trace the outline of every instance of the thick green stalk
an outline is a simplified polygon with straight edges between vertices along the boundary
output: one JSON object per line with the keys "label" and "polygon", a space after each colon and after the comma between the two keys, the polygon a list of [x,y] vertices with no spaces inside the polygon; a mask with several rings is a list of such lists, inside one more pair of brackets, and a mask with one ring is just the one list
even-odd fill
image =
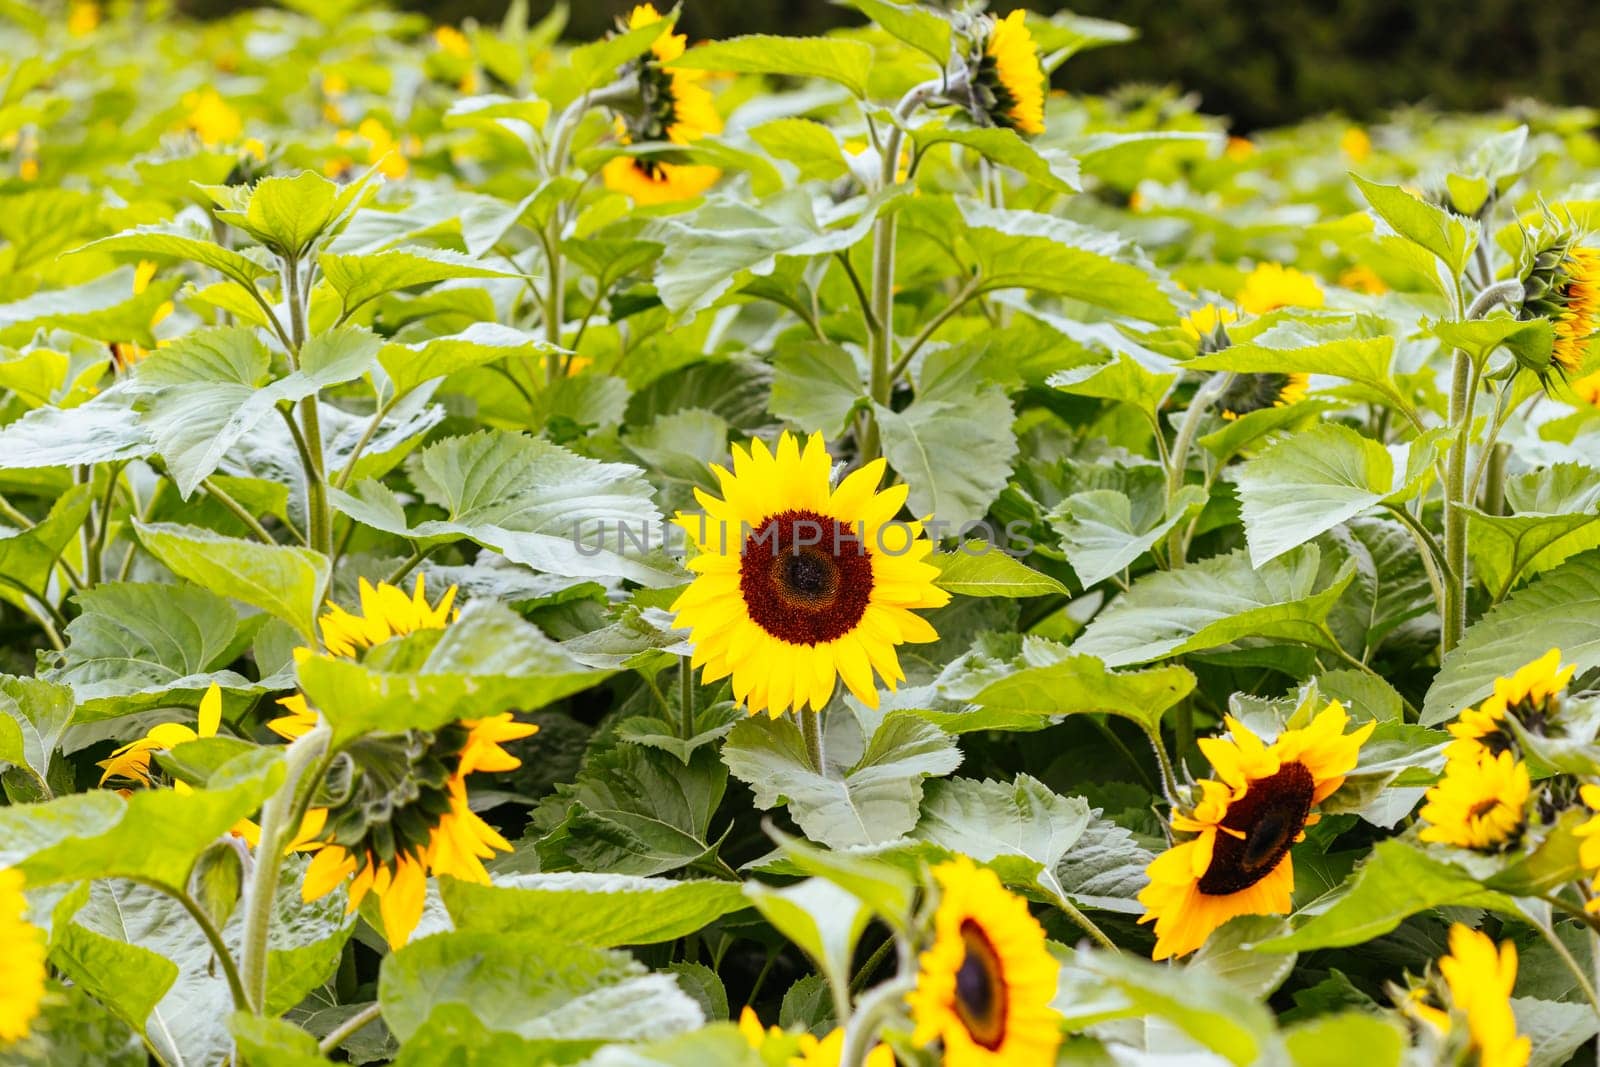
{"label": "thick green stalk", "polygon": [[800,712],[800,721],[809,759],[814,770],[821,775],[827,775],[824,759],[824,746],[820,710],[806,709]]}
{"label": "thick green stalk", "polygon": [[695,688],[690,656],[680,656],[679,671],[680,701],[680,730],[682,739],[688,740],[694,737],[696,732],[695,707]]}
{"label": "thick green stalk", "polygon": [[[1170,513],[1176,496],[1183,486],[1187,469],[1187,462],[1203,416],[1228,387],[1234,377],[1230,372],[1213,376],[1196,390],[1186,411],[1169,458],[1167,477],[1166,509]],[[1168,538],[1168,565],[1174,570],[1185,565],[1188,546],[1188,534],[1181,523],[1174,527]]]}
{"label": "thick green stalk", "polygon": [[[323,446],[317,395],[313,393],[299,401],[301,431],[305,450],[303,454],[308,517],[308,534],[311,548],[331,558],[333,548],[331,512],[328,502],[323,454]],[[290,317],[291,363],[298,368],[300,352],[307,339],[306,316],[306,295],[301,292],[298,260],[290,259],[284,262],[285,297]]]}

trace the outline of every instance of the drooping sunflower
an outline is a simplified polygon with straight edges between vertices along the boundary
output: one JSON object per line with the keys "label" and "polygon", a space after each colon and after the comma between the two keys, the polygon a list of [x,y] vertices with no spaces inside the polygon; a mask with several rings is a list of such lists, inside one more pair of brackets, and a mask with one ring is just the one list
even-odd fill
{"label": "drooping sunflower", "polygon": [[1036,45],[1025,23],[1025,11],[1019,7],[1003,18],[991,20],[987,36],[983,38],[970,66],[970,88],[975,116],[980,122],[1014,129],[1022,134],[1035,135],[1044,132],[1045,77]]}
{"label": "drooping sunflower", "polygon": [[922,1045],[940,1039],[945,1067],[994,1067],[1053,1064],[1060,1039],[1059,1017],[1051,1006],[1057,987],[1060,969],[1046,947],[1043,929],[1030,913],[1026,901],[1006,891],[993,871],[976,866],[968,857],[960,856],[933,869],[941,892],[934,918],[934,944],[920,956],[916,988],[906,997],[915,1023],[913,1040]]}
{"label": "drooping sunflower", "polygon": [[1509,714],[1523,725],[1537,730],[1558,710],[1560,698],[1575,670],[1575,665],[1561,666],[1560,649],[1551,649],[1544,656],[1521,667],[1509,677],[1497,678],[1491,695],[1475,708],[1467,708],[1447,728],[1455,739],[1445,750],[1447,760],[1475,756],[1481,749],[1496,756],[1513,748],[1516,738],[1504,722]]}
{"label": "drooping sunflower", "polygon": [[1515,1017],[1510,1001],[1517,975],[1517,954],[1514,944],[1508,941],[1499,946],[1487,935],[1458,923],[1452,926],[1449,937],[1451,953],[1438,961],[1439,970],[1448,987],[1452,1006],[1466,1018],[1471,1047],[1479,1067],[1524,1067],[1530,1060],[1532,1042],[1528,1036],[1518,1036]]}
{"label": "drooping sunflower", "polygon": [[926,559],[933,547],[917,523],[894,521],[909,492],[904,484],[877,490],[886,466],[880,458],[854,472],[830,489],[830,462],[821,434],[812,434],[802,449],[798,436],[784,432],[774,453],[758,438],[747,450],[734,446],[732,471],[713,465],[723,497],[695,490],[705,514],[677,518],[699,553],[686,564],[697,576],[672,606],[678,627],[691,629],[692,666],[703,667],[704,683],[731,676],[734,697],[753,714],[765,710],[775,717],[791,709],[821,709],[830,699],[837,678],[864,704],[878,706],[874,672],[892,689],[905,677],[895,650],[897,644],[935,641],[938,633],[914,611],[944,606],[950,595],[933,584],[938,572]]}
{"label": "drooping sunflower", "polygon": [[1516,842],[1525,827],[1527,803],[1531,787],[1527,767],[1512,750],[1494,754],[1484,749],[1450,760],[1440,781],[1427,791],[1419,816],[1426,825],[1419,834],[1420,840],[1488,852],[1499,851]]}
{"label": "drooping sunflower", "polygon": [[[638,62],[639,113],[616,118],[615,131],[618,141],[624,145],[662,142],[683,146],[722,130],[722,121],[709,92],[703,84],[705,71],[666,69],[663,65],[683,55],[687,38],[665,28]],[[672,160],[669,154],[656,154],[614,157],[604,165],[601,176],[607,188],[626,194],[638,204],[668,203],[699,196],[721,176],[718,168]],[[630,31],[660,21],[662,17],[650,3],[633,7],[625,25]]]}
{"label": "drooping sunflower", "polygon": [[37,1017],[45,993],[47,973],[46,963],[47,949],[43,932],[26,921],[27,901],[23,893],[24,881],[19,871],[0,868],[0,1045],[28,1037],[33,1020]]}
{"label": "drooping sunflower", "polygon": [[[424,630],[443,629],[453,617],[452,607],[457,590],[453,585],[432,605],[425,595],[424,576],[419,575],[409,596],[398,587],[385,583],[373,586],[363,578],[359,583],[360,614],[353,613],[338,605],[331,605],[318,622],[323,645],[329,654],[342,658],[353,659],[368,649],[392,638]],[[302,694],[297,693],[277,701],[288,713],[268,722],[268,728],[286,739],[294,739],[308,732],[316,725],[317,717]]]}
{"label": "drooping sunflower", "polygon": [[1289,406],[1305,398],[1309,388],[1309,375],[1301,373],[1267,373],[1238,373],[1219,399],[1218,408],[1224,420],[1233,421],[1244,415],[1269,408]]}
{"label": "drooping sunflower", "polygon": [[1271,262],[1258,264],[1247,277],[1236,299],[1241,309],[1250,315],[1262,315],[1274,310],[1287,307],[1320,308],[1324,305],[1324,293],[1315,278],[1294,268]]}
{"label": "drooping sunflower", "polygon": [[1582,370],[1590,341],[1600,328],[1600,249],[1579,245],[1575,234],[1562,234],[1536,251],[1524,282],[1523,317],[1546,317],[1551,321],[1554,335],[1550,361],[1564,374],[1575,374]]}
{"label": "drooping sunflower", "polygon": [[404,945],[418,924],[424,907],[428,874],[445,874],[486,885],[490,878],[481,861],[512,845],[469,807],[466,779],[471,773],[507,771],[521,763],[500,745],[534,734],[537,726],[518,723],[507,713],[480,720],[463,721],[437,730],[361,738],[343,750],[351,767],[343,796],[309,813],[301,834],[314,854],[301,889],[305,901],[320,899],[352,876],[349,907],[353,911],[369,892],[377,894],[385,936],[393,948]]}
{"label": "drooping sunflower", "polygon": [[1154,860],[1146,871],[1151,882],[1137,897],[1147,910],[1140,922],[1154,922],[1157,941],[1152,957],[1158,960],[1186,954],[1200,947],[1215,928],[1240,915],[1283,914],[1290,911],[1294,877],[1290,848],[1318,818],[1311,809],[1338,789],[1357,761],[1360,748],[1376,725],[1370,722],[1346,734],[1349,717],[1341,704],[1333,701],[1302,728],[1286,730],[1269,746],[1231,715],[1226,720],[1229,738],[1208,738],[1199,742],[1217,777],[1199,781],[1200,799],[1191,811],[1174,814],[1172,830],[1194,836],[1173,846]]}

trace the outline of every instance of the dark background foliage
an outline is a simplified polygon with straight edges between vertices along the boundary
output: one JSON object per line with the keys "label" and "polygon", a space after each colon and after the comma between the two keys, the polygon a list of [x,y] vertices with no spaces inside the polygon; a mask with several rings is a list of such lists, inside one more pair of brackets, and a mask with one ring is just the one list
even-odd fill
{"label": "dark background foliage", "polygon": [[[1367,119],[1393,103],[1426,102],[1446,110],[1496,107],[1518,97],[1535,97],[1554,104],[1586,104],[1600,99],[1600,19],[1585,17],[1581,2],[1531,4],[1517,0],[1188,0],[1030,0],[1027,7],[1045,11],[1067,6],[1081,14],[1115,19],[1139,28],[1140,41],[1075,58],[1057,75],[1058,88],[1100,91],[1131,81],[1177,84],[1200,93],[1204,110],[1232,116],[1240,129],[1287,123],[1329,110]],[[682,26],[695,38],[755,32],[813,33],[860,20],[854,11],[822,0],[685,0]],[[396,0],[399,7],[424,12],[442,22],[499,20],[508,0]],[[570,35],[579,39],[598,37],[633,0],[571,0]],[[180,5],[197,14],[218,14],[241,5],[239,0],[184,0]],[[535,16],[549,10],[552,0],[531,0]],[[1012,0],[995,0],[996,11],[1019,6]]]}

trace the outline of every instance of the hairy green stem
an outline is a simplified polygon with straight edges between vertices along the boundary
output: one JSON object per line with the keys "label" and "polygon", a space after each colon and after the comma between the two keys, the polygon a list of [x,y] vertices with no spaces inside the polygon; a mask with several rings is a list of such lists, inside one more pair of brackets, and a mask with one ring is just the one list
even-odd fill
{"label": "hairy green stem", "polygon": [[258,539],[266,544],[271,545],[276,543],[274,539],[251,513],[229,494],[216,484],[213,478],[208,477],[201,480],[201,487],[214,499],[237,517],[250,531]]}
{"label": "hairy green stem", "polygon": [[319,1052],[325,1055],[335,1050],[349,1038],[367,1026],[381,1018],[382,1012],[381,1002],[372,1002],[335,1028],[319,1042]]}
{"label": "hairy green stem", "polygon": [[[330,510],[327,496],[322,437],[317,396],[315,392],[299,401],[302,464],[304,468],[308,517],[308,536],[311,548],[331,558],[333,548]],[[298,259],[290,258],[283,262],[284,293],[290,319],[290,341],[289,358],[292,366],[298,368],[300,353],[307,339],[306,314],[306,294],[301,292],[300,267]]]}
{"label": "hairy green stem", "polygon": [[695,708],[695,688],[690,656],[680,656],[679,671],[680,703],[680,728],[682,739],[686,741],[694,737],[696,731]]}
{"label": "hairy green stem", "polygon": [[[1170,453],[1167,474],[1166,511],[1170,514],[1174,502],[1185,481],[1189,455],[1203,416],[1211,406],[1226,390],[1233,379],[1233,373],[1221,373],[1207,380],[1195,393],[1187,409]],[[1168,538],[1168,567],[1178,569],[1185,565],[1189,536],[1181,523],[1174,527]]]}
{"label": "hairy green stem", "polygon": [[265,1011],[268,985],[268,938],[279,874],[287,845],[298,832],[299,823],[292,818],[299,808],[297,794],[306,770],[321,760],[331,740],[331,728],[320,722],[316,728],[287,745],[284,757],[286,772],[283,783],[263,804],[259,842],[255,852],[255,864],[244,899],[244,938],[241,965],[243,986],[252,1011],[259,1015]]}
{"label": "hairy green stem", "polygon": [[1444,501],[1445,605],[1441,633],[1441,658],[1455,648],[1464,632],[1466,621],[1467,516],[1465,510],[1466,455],[1470,445],[1473,402],[1474,365],[1469,355],[1458,348],[1453,359],[1449,419],[1454,435],[1447,459]]}
{"label": "hairy green stem", "polygon": [[218,962],[230,991],[236,1011],[254,1011],[253,1005],[245,990],[237,964],[219,929],[204,910],[188,893],[152,879],[134,878],[133,880],[165,895],[180,903],[199,927]]}
{"label": "hairy green stem", "polygon": [[908,993],[915,987],[915,976],[902,973],[872,990],[861,998],[858,1010],[851,1015],[847,1010],[838,1023],[845,1028],[845,1039],[839,1067],[862,1067],[875,1042],[885,1019],[895,1011]]}
{"label": "hairy green stem", "polygon": [[1177,803],[1178,787],[1172,762],[1160,734],[1158,725],[1140,723],[1160,767],[1163,794],[1168,804],[1174,807]]}
{"label": "hairy green stem", "polygon": [[825,755],[820,711],[808,708],[800,712],[800,723],[808,755],[814,770],[820,775],[826,776]]}

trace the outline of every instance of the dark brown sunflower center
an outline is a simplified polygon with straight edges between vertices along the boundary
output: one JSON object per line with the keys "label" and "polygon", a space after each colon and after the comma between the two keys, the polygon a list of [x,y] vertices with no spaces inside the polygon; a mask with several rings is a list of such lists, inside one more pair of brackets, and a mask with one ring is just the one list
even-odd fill
{"label": "dark brown sunflower center", "polygon": [[747,537],[742,552],[740,586],[749,617],[771,636],[795,644],[813,645],[833,640],[854,628],[864,614],[873,588],[871,559],[858,534],[845,524],[809,510],[790,510],[771,517]]}
{"label": "dark brown sunflower center", "polygon": [[998,1049],[1005,1041],[1008,998],[1004,972],[999,956],[984,930],[977,922],[970,919],[963,922],[960,930],[965,954],[955,980],[955,1011],[975,1043],[991,1051]]}
{"label": "dark brown sunflower center", "polygon": [[1315,790],[1314,777],[1301,762],[1286,763],[1271,777],[1249,781],[1245,796],[1230,805],[1215,840],[1212,862],[1197,884],[1203,894],[1219,896],[1230,895],[1251,887],[1274,871],[1306,824]]}
{"label": "dark brown sunflower center", "polygon": [[1292,382],[1291,375],[1279,373],[1238,374],[1222,396],[1220,406],[1223,411],[1238,416],[1276,406]]}

